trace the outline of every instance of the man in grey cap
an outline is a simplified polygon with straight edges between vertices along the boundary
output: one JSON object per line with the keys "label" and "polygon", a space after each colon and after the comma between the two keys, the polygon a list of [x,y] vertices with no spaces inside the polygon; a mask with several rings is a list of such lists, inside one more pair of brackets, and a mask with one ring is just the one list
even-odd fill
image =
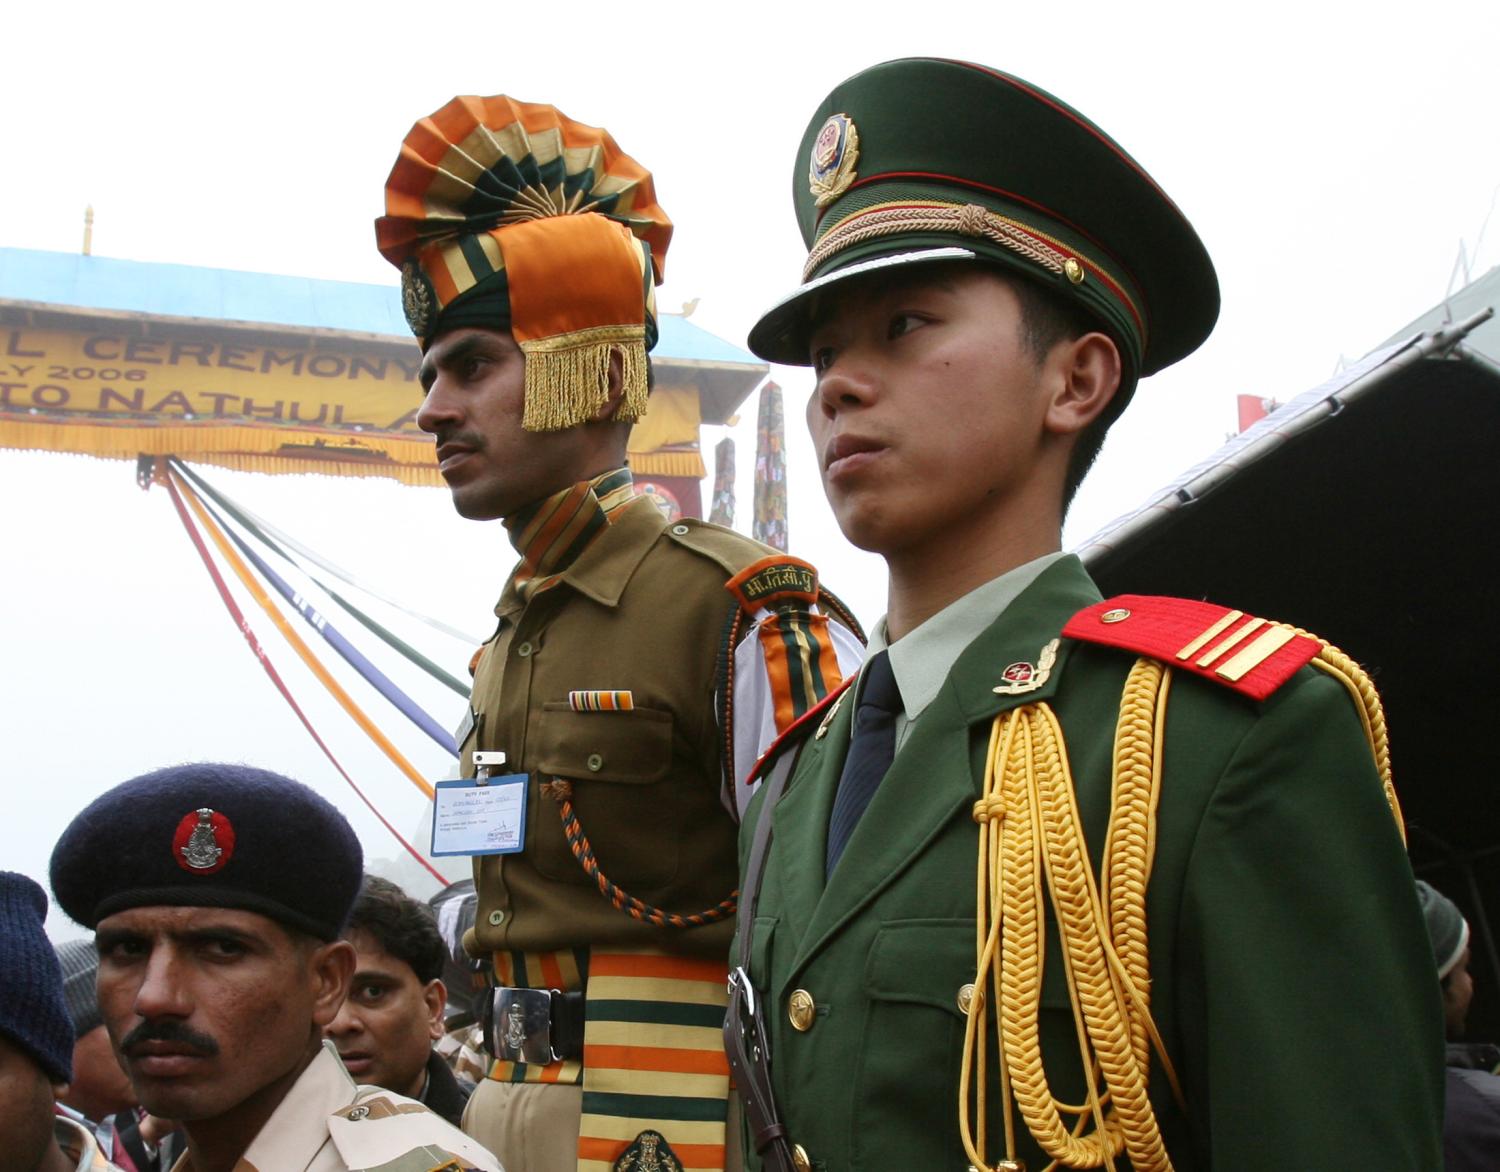
{"label": "man in grey cap", "polygon": [[354,969],[354,949],[339,936],[361,881],[363,852],[340,812],[305,786],[273,773],[238,765],[197,764],[161,769],[107,791],[75,818],[60,839],[51,859],[52,888],[65,911],[95,932],[99,955],[98,998],[106,1028],[143,1105],[155,1115],[181,1121],[188,1148],[174,1172],[321,1172],[378,1167],[388,1170],[500,1169],[490,1153],[419,1104],[377,1087],[357,1088],[322,1035],[346,997]]}
{"label": "man in grey cap", "polygon": [[98,1006],[96,991],[98,957],[92,940],[74,940],[55,946],[62,975],[63,998],[73,1025],[74,1037],[72,1057],[73,1079],[60,1101],[95,1124],[104,1124],[117,1114],[137,1107],[138,1100],[111,1046]]}
{"label": "man in grey cap", "polygon": [[1444,1164],[1446,1172],[1489,1172],[1500,1165],[1500,1076],[1495,1073],[1500,1060],[1500,1049],[1489,1043],[1462,1043],[1474,988],[1470,968],[1470,926],[1456,905],[1424,881],[1415,881],[1431,945],[1442,995],[1447,1038],[1444,1131]]}
{"label": "man in grey cap", "polygon": [[93,1130],[102,1155],[135,1172],[156,1172],[170,1168],[183,1148],[182,1137],[174,1122],[145,1114],[113,1048],[100,1013],[96,991],[98,958],[93,940],[85,939],[60,943],[55,948],[62,975],[62,996],[73,1025],[72,1082],[58,1097],[58,1103],[82,1116]]}

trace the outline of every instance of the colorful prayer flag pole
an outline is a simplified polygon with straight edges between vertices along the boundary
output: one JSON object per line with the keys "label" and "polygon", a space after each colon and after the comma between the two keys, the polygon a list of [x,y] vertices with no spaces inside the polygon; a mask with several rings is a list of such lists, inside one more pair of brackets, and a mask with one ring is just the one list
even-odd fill
{"label": "colorful prayer flag pole", "polygon": [[775,549],[785,552],[788,548],[786,469],[783,410],[781,388],[769,380],[762,388],[759,396],[753,525],[752,536]]}

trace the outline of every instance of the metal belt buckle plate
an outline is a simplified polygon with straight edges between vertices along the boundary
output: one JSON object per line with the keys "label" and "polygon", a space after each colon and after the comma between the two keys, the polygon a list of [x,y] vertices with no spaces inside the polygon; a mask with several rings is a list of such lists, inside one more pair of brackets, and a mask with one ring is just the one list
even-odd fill
{"label": "metal belt buckle plate", "polygon": [[552,1010],[555,991],[501,986],[492,990],[492,1019],[488,1033],[492,1056],[500,1060],[538,1065],[544,1065],[561,1059],[552,1044]]}

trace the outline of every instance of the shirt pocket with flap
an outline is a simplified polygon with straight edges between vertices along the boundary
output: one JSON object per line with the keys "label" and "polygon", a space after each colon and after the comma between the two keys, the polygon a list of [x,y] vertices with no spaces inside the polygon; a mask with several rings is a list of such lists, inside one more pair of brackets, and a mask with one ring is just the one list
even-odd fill
{"label": "shirt pocket with flap", "polygon": [[[681,803],[673,799],[673,715],[669,711],[638,706],[628,711],[576,711],[565,701],[544,704],[535,739],[536,774],[542,783],[558,778],[571,782],[573,810],[605,876],[630,893],[670,881],[678,871]],[[593,884],[571,854],[552,800],[544,797],[532,820],[535,831],[534,865],[540,873],[563,881]]]}

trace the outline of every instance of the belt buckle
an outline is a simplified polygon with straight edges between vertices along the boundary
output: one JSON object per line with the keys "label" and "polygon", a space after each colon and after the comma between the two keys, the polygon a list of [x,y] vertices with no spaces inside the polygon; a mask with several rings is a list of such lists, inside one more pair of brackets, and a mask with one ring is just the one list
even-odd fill
{"label": "belt buckle", "polygon": [[[760,1060],[761,1054],[758,1038],[761,1029],[753,984],[743,967],[738,966],[730,971],[728,982],[729,999],[725,1023],[726,1052],[732,1069],[744,1065],[744,1073],[748,1075],[751,1064]],[[733,1069],[737,1079],[742,1073],[739,1069]]]}
{"label": "belt buckle", "polygon": [[491,990],[491,1013],[486,1038],[491,1054],[497,1059],[536,1065],[545,1065],[562,1059],[552,1045],[552,1024],[554,999],[560,991],[498,986]]}

